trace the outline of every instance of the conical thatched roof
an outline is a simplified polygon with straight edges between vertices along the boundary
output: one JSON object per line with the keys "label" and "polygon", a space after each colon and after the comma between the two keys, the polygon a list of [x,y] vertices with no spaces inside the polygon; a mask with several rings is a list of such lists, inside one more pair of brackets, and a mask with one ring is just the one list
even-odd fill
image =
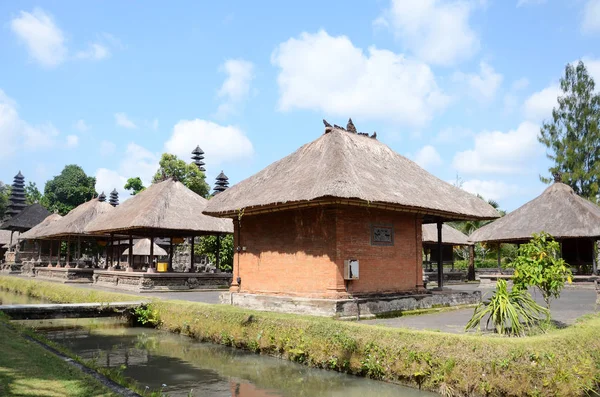
{"label": "conical thatched roof", "polygon": [[44,235],[45,232],[52,223],[60,219],[63,219],[61,215],[55,213],[48,216],[40,223],[31,229],[24,233],[19,236],[19,240],[33,240],[39,238],[39,236]]}
{"label": "conical thatched roof", "polygon": [[129,233],[140,236],[186,236],[221,233],[233,233],[233,222],[228,219],[220,219],[202,214],[208,201],[189,189],[180,182],[169,179],[162,182],[154,184],[117,207],[111,213],[97,219],[88,225],[86,231],[93,233],[104,233],[119,232],[123,234]]}
{"label": "conical thatched roof", "polygon": [[475,242],[488,241],[517,241],[530,240],[533,233],[546,232],[557,238],[584,237],[600,237],[600,207],[576,195],[571,187],[560,182],[556,182],[536,198],[501,218],[477,230],[470,236],[470,240]]}
{"label": "conical thatched roof", "polygon": [[5,222],[0,227],[0,229],[12,230],[22,232],[29,230],[44,220],[51,213],[39,204],[35,203],[26,207],[20,212]]}
{"label": "conical thatched roof", "polygon": [[400,155],[384,144],[370,137],[353,133],[337,128],[328,127],[325,134],[286,157],[272,164],[258,173],[217,195],[208,204],[205,213],[220,216],[236,216],[242,208],[245,214],[273,208],[283,209],[301,205],[310,205],[328,202],[360,205],[417,212],[446,219],[493,219],[499,216],[496,210],[483,200],[435,177],[410,160]]}
{"label": "conical thatched roof", "polygon": [[[140,239],[137,243],[133,245],[133,255],[144,256],[150,256],[150,239],[146,238],[144,239]],[[153,252],[154,256],[166,256],[167,252],[162,248],[155,243],[154,244]],[[122,255],[129,255],[129,247],[123,251]]]}
{"label": "conical thatched roof", "polygon": [[[442,243],[446,245],[469,245],[473,244],[469,240],[468,236],[456,229],[446,224],[442,224]],[[437,224],[426,224],[422,226],[422,239],[423,243],[428,244],[437,244],[438,240],[437,233]]]}
{"label": "conical thatched roof", "polygon": [[97,197],[73,209],[66,215],[60,219],[49,224],[47,228],[37,234],[37,238],[55,238],[71,236],[79,236],[87,234],[84,229],[92,221],[103,214],[114,211],[114,209],[108,202],[101,202]]}

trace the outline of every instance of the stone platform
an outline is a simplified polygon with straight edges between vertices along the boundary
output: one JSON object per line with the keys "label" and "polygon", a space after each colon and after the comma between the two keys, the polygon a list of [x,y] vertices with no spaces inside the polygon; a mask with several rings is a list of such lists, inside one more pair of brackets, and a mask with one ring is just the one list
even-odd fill
{"label": "stone platform", "polygon": [[66,283],[92,283],[93,279],[94,269],[88,268],[72,268],[50,267],[36,267],[33,268],[33,275],[37,278]]}
{"label": "stone platform", "polygon": [[225,292],[221,294],[220,299],[221,303],[257,310],[302,314],[339,318],[343,319],[358,318],[365,319],[388,315],[400,315],[404,311],[477,304],[481,301],[481,291],[465,291],[445,290],[443,291],[431,291],[421,294],[387,294],[359,297],[352,299],[323,299],[286,296]]}
{"label": "stone platform", "polygon": [[114,270],[95,270],[93,276],[93,281],[94,285],[131,291],[141,292],[181,290],[193,290],[212,289],[226,287],[230,285],[232,277],[230,273],[183,273],[175,272],[161,273],[133,272]]}

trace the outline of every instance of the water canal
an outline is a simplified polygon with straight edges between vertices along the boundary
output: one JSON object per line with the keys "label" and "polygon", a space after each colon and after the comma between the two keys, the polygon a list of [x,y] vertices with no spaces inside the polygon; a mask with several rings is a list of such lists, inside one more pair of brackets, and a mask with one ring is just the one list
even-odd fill
{"label": "water canal", "polygon": [[143,387],[147,386],[151,390],[162,390],[169,396],[189,396],[227,397],[325,396],[364,397],[368,396],[389,397],[393,396],[410,397],[435,396],[433,394],[386,383],[323,370],[309,368],[302,365],[271,357],[257,355],[223,346],[197,342],[190,338],[147,328],[129,327],[114,319],[57,319],[51,320],[19,321],[67,348],[83,358],[93,360],[99,365],[122,369],[125,376],[134,379]]}

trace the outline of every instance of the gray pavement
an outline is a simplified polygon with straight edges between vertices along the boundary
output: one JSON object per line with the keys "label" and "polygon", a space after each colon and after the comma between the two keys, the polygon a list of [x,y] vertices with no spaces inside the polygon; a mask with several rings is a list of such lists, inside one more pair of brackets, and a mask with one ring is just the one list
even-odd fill
{"label": "gray pavement", "polygon": [[[472,316],[474,308],[443,311],[442,312],[385,319],[364,320],[360,323],[381,325],[393,327],[417,329],[457,333],[463,333],[465,326]],[[551,314],[553,320],[566,325],[573,324],[577,318],[587,314],[596,312],[596,291],[588,288],[564,288],[559,299],[551,301]],[[491,294],[494,288],[482,288],[475,284],[452,285],[449,289],[460,290],[480,290],[484,294]],[[545,305],[539,292],[531,290],[532,295],[538,303]]]}

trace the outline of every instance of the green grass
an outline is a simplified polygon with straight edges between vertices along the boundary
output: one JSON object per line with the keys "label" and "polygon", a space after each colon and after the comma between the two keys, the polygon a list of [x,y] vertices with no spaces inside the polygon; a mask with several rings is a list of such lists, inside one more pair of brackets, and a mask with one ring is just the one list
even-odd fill
{"label": "green grass", "polygon": [[58,357],[36,344],[24,338],[15,330],[7,326],[5,317],[0,317],[0,396],[79,396],[83,397],[94,396],[116,396],[96,380],[68,364]]}
{"label": "green grass", "polygon": [[[179,301],[156,301],[151,302],[144,315],[157,321],[162,329],[191,336],[198,340],[232,346],[263,354],[268,354],[318,368],[324,368],[382,380],[401,383],[451,396],[475,395],[498,396],[584,396],[593,390],[598,390],[600,377],[600,316],[590,315],[568,328],[551,330],[544,334],[519,338],[513,338],[475,334],[463,335],[383,327],[316,317],[254,311],[228,306]],[[58,288],[75,301],[83,302],[88,291],[68,286],[9,278],[14,290],[38,292],[42,290]],[[0,288],[4,288],[7,277],[0,277]]]}

